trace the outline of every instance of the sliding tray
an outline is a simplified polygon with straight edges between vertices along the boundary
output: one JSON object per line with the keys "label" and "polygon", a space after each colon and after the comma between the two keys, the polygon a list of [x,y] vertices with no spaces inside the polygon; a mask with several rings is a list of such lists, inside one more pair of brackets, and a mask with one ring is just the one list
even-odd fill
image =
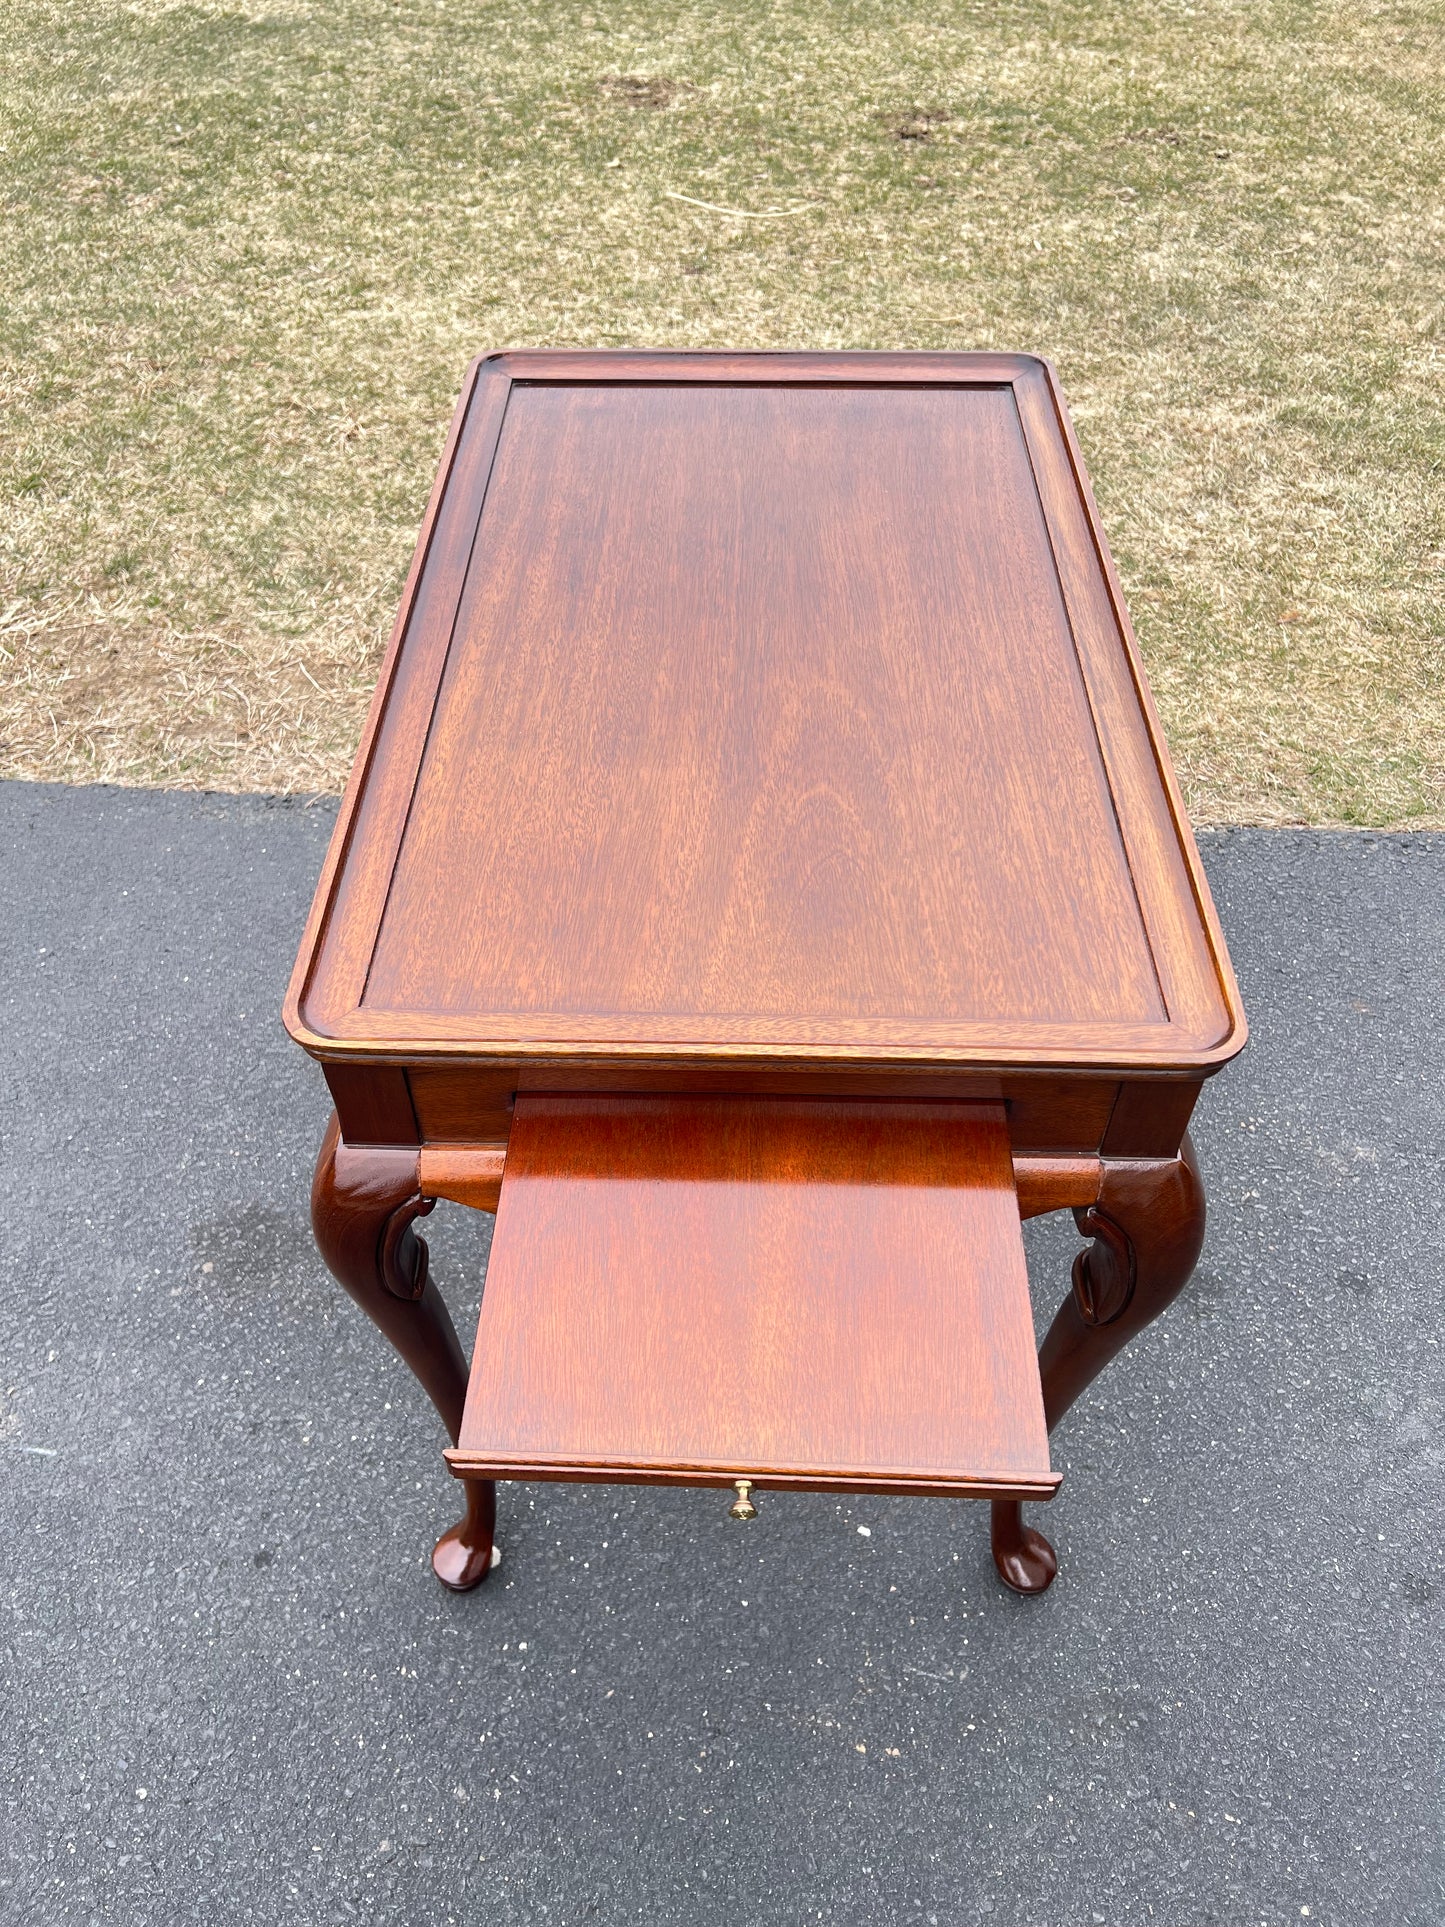
{"label": "sliding tray", "polygon": [[720,1485],[1027,1498],[1051,1498],[1060,1480],[1051,1470],[1007,1132],[1001,1105],[651,1096],[522,1095],[517,1100],[459,1442],[447,1459],[458,1476]]}

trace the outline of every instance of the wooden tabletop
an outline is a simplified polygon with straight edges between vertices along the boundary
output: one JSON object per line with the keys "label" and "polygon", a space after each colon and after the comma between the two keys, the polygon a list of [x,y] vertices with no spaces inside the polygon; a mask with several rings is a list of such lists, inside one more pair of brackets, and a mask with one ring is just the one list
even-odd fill
{"label": "wooden tabletop", "polygon": [[529,352],[485,357],[470,372],[287,1005],[292,1034],[320,1056],[552,1060],[698,1057],[1208,1071],[1243,1043],[1240,1005],[1063,404],[1046,363],[998,355],[657,355]]}

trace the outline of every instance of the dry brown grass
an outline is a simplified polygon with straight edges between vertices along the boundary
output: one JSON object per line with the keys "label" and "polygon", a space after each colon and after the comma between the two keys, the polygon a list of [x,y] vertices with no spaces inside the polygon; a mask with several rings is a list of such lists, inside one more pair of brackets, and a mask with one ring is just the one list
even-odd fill
{"label": "dry brown grass", "polygon": [[0,49],[3,102],[0,391],[0,769],[4,774],[223,787],[332,788],[343,780],[455,390],[478,348],[522,343],[1027,347],[1051,354],[1069,391],[1191,806],[1203,820],[1445,824],[1445,434],[1438,400],[1445,324],[1442,6],[993,4],[529,5],[516,0],[255,0],[254,5],[9,1]]}

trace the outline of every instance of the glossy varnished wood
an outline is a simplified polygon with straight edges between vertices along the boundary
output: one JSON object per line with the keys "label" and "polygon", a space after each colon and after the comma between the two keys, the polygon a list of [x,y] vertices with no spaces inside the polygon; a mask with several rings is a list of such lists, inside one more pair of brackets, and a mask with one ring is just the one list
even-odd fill
{"label": "glossy varnished wood", "polygon": [[[1070,1292],[1052,1322],[1038,1357],[1047,1419],[1050,1431],[1103,1368],[1177,1297],[1191,1276],[1202,1247],[1205,1225],[1205,1196],[1193,1148],[1186,1135],[1177,1158],[1103,1161],[1092,1202],[1073,1206],[1077,1227],[1092,1243],[1074,1259]],[[998,1500],[993,1507],[992,1544],[997,1570],[1008,1585],[1022,1593],[1038,1593],[1050,1586],[1057,1570],[1053,1549],[1037,1530],[1024,1525],[1018,1503]]]}
{"label": "glossy varnished wood", "polygon": [[292,990],[292,1028],[317,1051],[540,1062],[811,1057],[827,1062],[1214,1067],[1242,1038],[1236,995],[1176,799],[1061,404],[1045,366],[1027,357],[519,356],[480,363],[460,414],[443,489]]}
{"label": "glossy varnished wood", "polygon": [[[288,1028],[323,1064],[337,1113],[317,1165],[314,1224],[328,1264],[420,1377],[447,1425],[467,1510],[433,1555],[438,1577],[460,1591],[492,1569],[495,1474],[992,1494],[998,1571],[1018,1591],[1042,1591],[1056,1563],[1018,1501],[1052,1492],[1045,1428],[1184,1285],[1203,1235],[1203,1194],[1184,1132],[1201,1084],[1245,1042],[1244,1017],[1067,415],[1047,365],[1012,355],[690,355],[524,352],[474,363],[458,409],[286,1002]],[[500,1213],[471,1380],[414,1222],[441,1199]],[[1035,1364],[1018,1219],[1064,1208],[1091,1241]]]}
{"label": "glossy varnished wood", "polygon": [[474,1475],[614,1479],[769,1486],[1048,1497],[1059,1482],[1049,1467],[1018,1214],[1002,1114],[998,1107],[782,1100],[536,1096],[518,1099],[454,1470]]}
{"label": "glossy varnished wood", "polygon": [[[422,1012],[496,1036],[514,1027],[576,1042],[602,1035],[706,1041],[895,1028],[906,1038],[961,1024],[1158,1024],[1165,1015],[1079,673],[1011,390],[641,384],[604,388],[522,382],[510,399],[484,523],[362,1000],[363,1013]],[[1111,972],[1093,969],[1089,934],[1096,915],[1115,931]],[[1068,809],[1038,811],[1037,792],[1069,797]]]}
{"label": "glossy varnished wood", "polygon": [[[566,1060],[491,1059],[481,1064],[414,1065],[404,1073],[388,1065],[375,1067],[377,1077],[404,1079],[422,1140],[461,1145],[505,1139],[510,1129],[512,1100],[519,1091],[544,1090],[663,1092],[765,1096],[848,1096],[874,1100],[901,1097],[1001,1101],[1005,1107],[1014,1152],[1099,1150],[1122,1102],[1118,1079],[1038,1074],[1012,1068],[1001,1074],[957,1071],[931,1064],[883,1069],[859,1064],[698,1059],[661,1064],[634,1060]],[[1199,1084],[1191,1080],[1183,1086],[1172,1080],[1163,1087],[1169,1102],[1149,1104],[1146,1116],[1153,1140],[1145,1143],[1142,1129],[1132,1133],[1130,1154],[1170,1155],[1175,1150]],[[350,1111],[334,1081],[335,1066],[328,1066],[344,1127],[359,1141],[370,1141],[376,1103],[359,1101]],[[1181,1114],[1178,1102],[1181,1092],[1188,1100]],[[343,1096],[352,1098],[353,1077]]]}
{"label": "glossy varnished wood", "polygon": [[[450,1316],[431,1275],[428,1248],[414,1230],[415,1221],[431,1209],[434,1198],[422,1190],[420,1153],[404,1146],[347,1145],[333,1116],[324,1135],[313,1178],[312,1221],[318,1245],[333,1274],[393,1345],[427,1392],[453,1442],[459,1437],[468,1369]],[[494,1561],[495,1488],[489,1481],[468,1481],[464,1516],[437,1542],[432,1561],[438,1577],[453,1590],[469,1590],[486,1577]]]}

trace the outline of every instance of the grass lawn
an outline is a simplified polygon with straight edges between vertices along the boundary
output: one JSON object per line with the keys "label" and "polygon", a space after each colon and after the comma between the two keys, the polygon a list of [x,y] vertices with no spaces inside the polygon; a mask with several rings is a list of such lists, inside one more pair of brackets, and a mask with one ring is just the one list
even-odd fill
{"label": "grass lawn", "polygon": [[1069,394],[1191,809],[1203,821],[1445,825],[1445,4],[1165,4],[1160,0],[883,0],[684,5],[671,0],[186,0],[6,0],[0,58],[0,774],[238,788],[334,789],[343,782],[455,393],[473,352],[507,344],[1018,347],[1050,354]]}

